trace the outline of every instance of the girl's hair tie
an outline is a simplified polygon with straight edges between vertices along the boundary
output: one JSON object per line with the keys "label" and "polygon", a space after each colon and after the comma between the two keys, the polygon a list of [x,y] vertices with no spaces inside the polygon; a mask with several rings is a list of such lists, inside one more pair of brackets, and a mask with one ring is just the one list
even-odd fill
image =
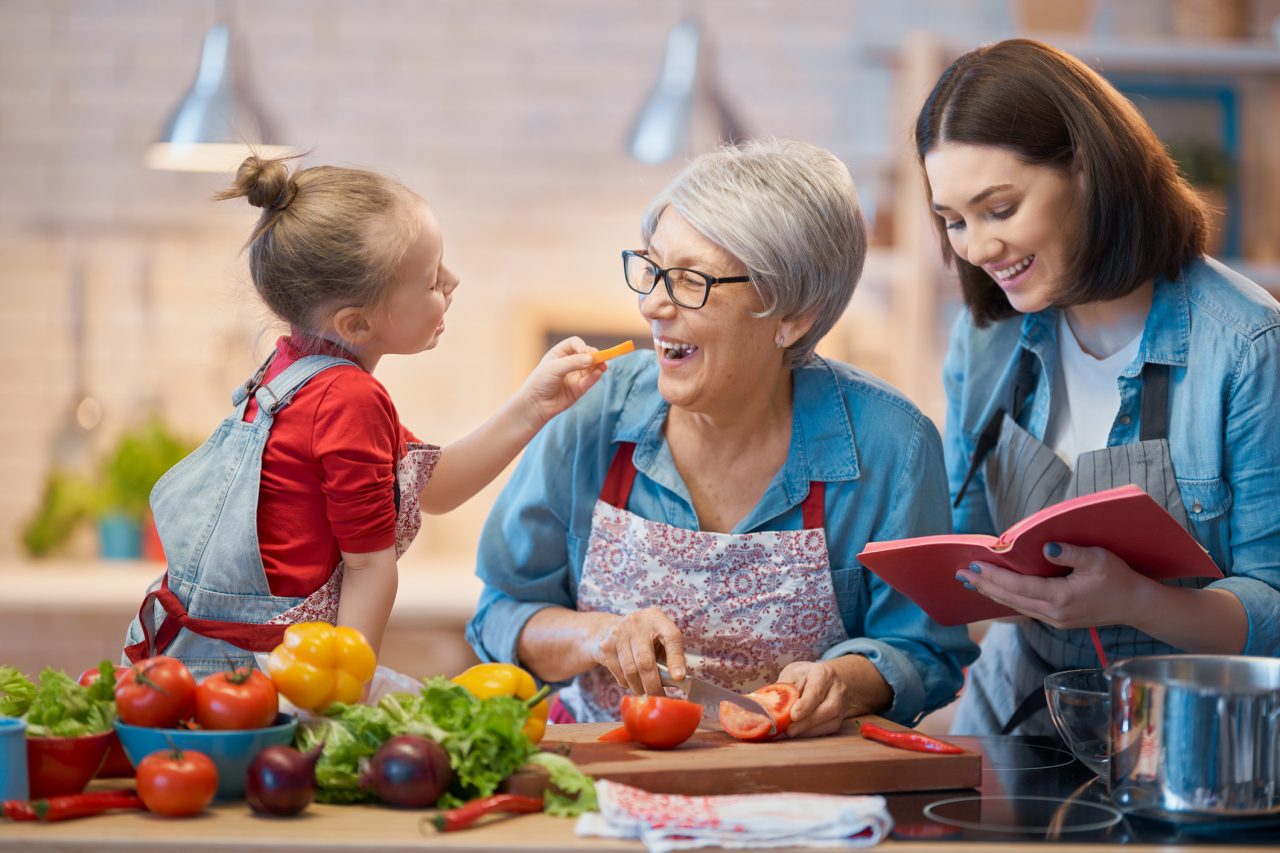
{"label": "girl's hair tie", "polygon": [[270,204],[268,209],[275,211],[282,211],[288,207],[296,195],[297,189],[295,182],[292,180],[288,180],[276,199]]}

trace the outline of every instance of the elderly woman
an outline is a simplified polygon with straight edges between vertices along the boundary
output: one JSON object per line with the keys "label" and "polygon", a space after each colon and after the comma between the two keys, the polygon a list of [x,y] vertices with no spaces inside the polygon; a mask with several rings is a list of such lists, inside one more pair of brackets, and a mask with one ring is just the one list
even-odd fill
{"label": "elderly woman", "polygon": [[932,423],[895,389],[849,366],[814,356],[814,348],[844,311],[863,267],[867,240],[850,173],[832,154],[807,144],[775,141],[725,149],[696,158],[647,208],[642,221],[643,248],[623,253],[625,275],[657,349],[620,358],[574,409],[554,419],[533,442],[489,515],[478,552],[478,573],[486,586],[467,636],[482,659],[518,662],[545,681],[562,683],[560,721],[616,720],[623,692],[662,694],[657,663],[663,659],[676,680],[688,674],[743,692],[779,679],[798,686],[791,735],[834,733],[845,716],[876,711],[905,724],[953,700],[975,651],[963,628],[945,629],[858,564],[856,556],[867,542],[947,532],[949,515],[941,439]]}

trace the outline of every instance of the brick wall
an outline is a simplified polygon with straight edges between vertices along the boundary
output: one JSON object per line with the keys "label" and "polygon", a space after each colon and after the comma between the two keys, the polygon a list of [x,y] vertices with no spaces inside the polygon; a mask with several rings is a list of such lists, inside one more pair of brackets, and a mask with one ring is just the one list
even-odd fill
{"label": "brick wall", "polygon": [[[517,383],[538,352],[539,316],[645,334],[618,274],[617,250],[635,242],[641,208],[680,165],[644,166],[629,160],[621,146],[628,126],[654,79],[666,34],[688,4],[662,0],[421,0],[263,0],[229,4],[257,93],[290,143],[313,152],[309,162],[355,163],[393,172],[426,197],[440,215],[450,264],[463,276],[442,345],[426,355],[388,359],[378,369],[407,423],[422,436],[446,443],[481,421]],[[274,337],[253,299],[239,248],[255,217],[245,202],[210,202],[223,178],[145,170],[142,153],[192,79],[203,32],[214,21],[214,3],[162,0],[0,0],[0,301],[5,321],[0,343],[0,483],[0,556],[18,553],[16,531],[35,506],[51,460],[52,441],[72,399],[69,297],[73,271],[82,263],[87,295],[88,387],[104,403],[106,418],[94,438],[101,444],[151,404],[182,432],[200,440],[225,413],[228,393],[252,368]],[[716,46],[720,82],[746,124],[756,133],[802,138],[831,148],[851,165],[869,209],[888,191],[879,180],[907,129],[894,123],[891,65],[872,54],[922,23],[960,37],[995,38],[1013,33],[1006,0],[861,0],[710,0],[697,5]],[[426,526],[424,547],[455,555],[469,555],[495,486],[467,506]],[[855,343],[836,341],[836,352],[857,352]]]}

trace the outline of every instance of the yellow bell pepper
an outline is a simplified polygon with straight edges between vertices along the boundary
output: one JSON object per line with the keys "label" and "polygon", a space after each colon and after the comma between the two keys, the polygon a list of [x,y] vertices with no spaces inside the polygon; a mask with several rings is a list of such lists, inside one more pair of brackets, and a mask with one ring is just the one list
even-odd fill
{"label": "yellow bell pepper", "polygon": [[334,702],[354,703],[360,700],[365,685],[372,677],[376,668],[376,658],[371,646],[361,632],[348,626],[334,626],[324,622],[295,623],[285,630],[283,641],[269,655],[267,670],[278,691],[297,707],[304,710],[321,709]]}
{"label": "yellow bell pepper", "polygon": [[534,744],[540,742],[545,732],[550,705],[545,697],[550,690],[544,686],[541,690],[532,676],[520,667],[502,663],[482,663],[471,667],[451,680],[479,698],[489,698],[495,696],[510,696],[528,702],[537,699],[530,707],[529,719],[522,730]]}

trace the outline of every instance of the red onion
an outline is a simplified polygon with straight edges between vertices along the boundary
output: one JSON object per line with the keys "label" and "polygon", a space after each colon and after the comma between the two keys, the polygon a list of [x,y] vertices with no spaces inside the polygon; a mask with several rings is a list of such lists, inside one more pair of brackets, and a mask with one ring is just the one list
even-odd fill
{"label": "red onion", "polygon": [[289,746],[277,745],[262,749],[251,763],[246,774],[246,798],[254,811],[260,814],[288,816],[301,812],[314,800],[316,789],[315,767],[323,749],[319,745],[306,754]]}
{"label": "red onion", "polygon": [[427,738],[411,735],[399,735],[389,739],[380,747],[371,760],[367,771],[361,778],[361,786],[371,790],[385,803],[398,807],[419,808],[433,805],[449,786],[454,775],[447,753],[439,744]]}

